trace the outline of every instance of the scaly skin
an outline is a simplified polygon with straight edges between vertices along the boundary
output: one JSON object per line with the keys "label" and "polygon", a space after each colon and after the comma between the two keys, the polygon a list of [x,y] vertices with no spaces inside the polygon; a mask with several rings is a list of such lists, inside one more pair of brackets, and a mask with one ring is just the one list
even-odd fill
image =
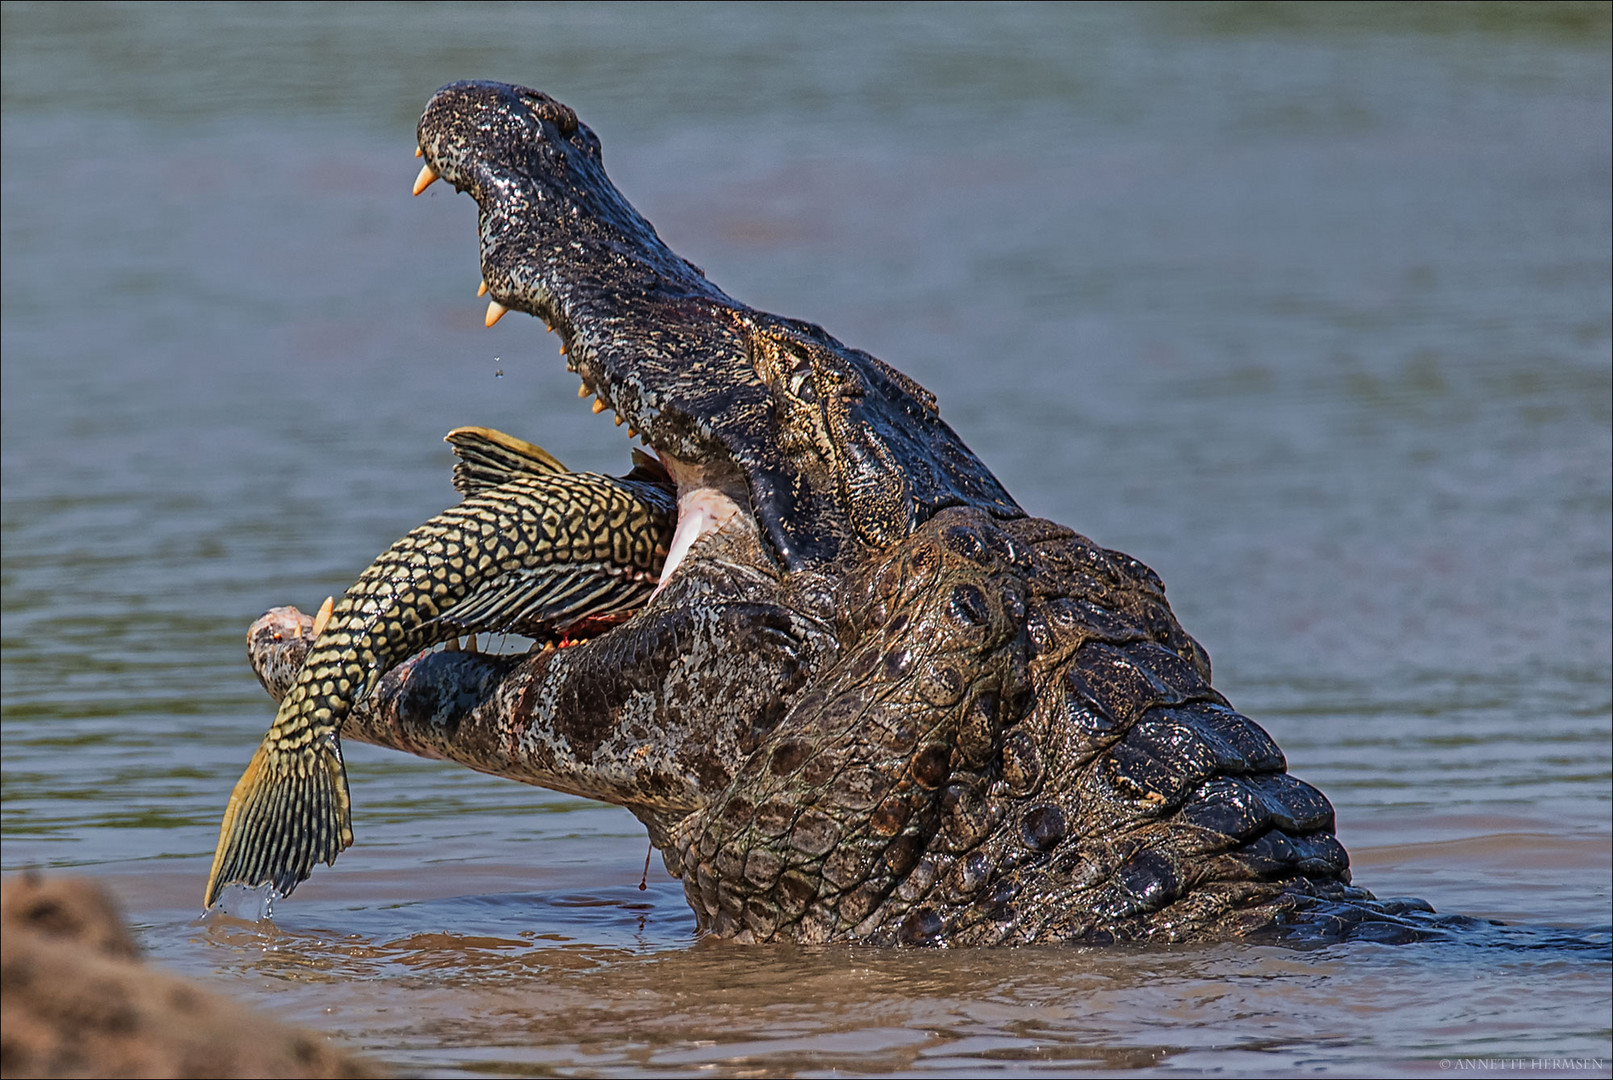
{"label": "scaly skin", "polygon": [[[950,945],[989,943],[1414,935],[1425,904],[1378,900],[1352,886],[1327,799],[1292,776],[1270,737],[1211,688],[1208,656],[1174,619],[1157,576],[1137,561],[1024,512],[940,418],[934,398],[904,375],[809,324],[748,309],[667,248],[605,177],[598,140],[569,108],[529,88],[461,82],[434,96],[417,130],[425,164],[416,191],[440,177],[477,200],[490,323],[509,309],[537,316],[561,334],[569,368],[661,456],[679,486],[680,538],[695,520],[712,522],[635,617],[579,646],[510,659],[462,653],[422,656],[399,667],[345,721],[343,736],[461,762],[485,772],[623,804],[643,821],[706,931],[738,940]],[[303,646],[296,634],[262,635],[252,657],[260,674]]]}

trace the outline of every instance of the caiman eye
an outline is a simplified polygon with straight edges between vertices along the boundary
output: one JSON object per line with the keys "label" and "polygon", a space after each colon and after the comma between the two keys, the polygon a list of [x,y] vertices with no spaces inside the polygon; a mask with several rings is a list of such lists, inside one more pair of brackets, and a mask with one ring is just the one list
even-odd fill
{"label": "caiman eye", "polygon": [[798,370],[791,378],[789,384],[789,391],[791,395],[803,401],[810,402],[816,400],[816,393],[810,377],[810,373],[805,370]]}

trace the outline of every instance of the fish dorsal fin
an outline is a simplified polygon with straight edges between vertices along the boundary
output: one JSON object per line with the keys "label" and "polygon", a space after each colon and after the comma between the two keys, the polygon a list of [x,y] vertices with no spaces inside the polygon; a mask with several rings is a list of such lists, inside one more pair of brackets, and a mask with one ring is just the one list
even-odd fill
{"label": "fish dorsal fin", "polygon": [[459,458],[453,470],[453,485],[462,495],[467,497],[487,488],[501,485],[521,476],[546,475],[569,472],[565,466],[540,447],[497,430],[480,427],[468,426],[454,429],[444,437]]}

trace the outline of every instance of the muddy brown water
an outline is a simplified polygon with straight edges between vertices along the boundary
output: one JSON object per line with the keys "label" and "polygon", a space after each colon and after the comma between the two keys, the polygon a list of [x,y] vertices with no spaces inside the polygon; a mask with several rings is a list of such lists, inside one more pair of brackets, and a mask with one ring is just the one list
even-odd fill
{"label": "muddy brown water", "polygon": [[[155,959],[411,1073],[526,1074],[1601,1073],[1610,1066],[1610,400],[1609,34],[1607,5],[813,8],[100,7],[3,7],[3,868],[66,867],[113,883]],[[349,747],[358,844],[259,924],[195,916],[223,801],[273,713],[242,658],[245,626],[266,607],[338,593],[390,541],[453,501],[443,432],[465,423],[499,426],[541,443],[575,468],[626,468],[622,433],[576,404],[575,384],[532,319],[482,329],[472,203],[440,187],[412,200],[414,118],[437,85],[466,76],[526,81],[568,101],[600,133],[613,177],[675,247],[741,300],[814,321],[916,376],[1024,506],[1137,556],[1162,573],[1181,621],[1210,649],[1221,690],[1275,734],[1294,771],[1329,794],[1361,885],[1511,926],[1418,945],[910,951],[736,947],[697,939],[679,887],[655,866],[642,893],[643,830],[623,811],[365,747]]]}

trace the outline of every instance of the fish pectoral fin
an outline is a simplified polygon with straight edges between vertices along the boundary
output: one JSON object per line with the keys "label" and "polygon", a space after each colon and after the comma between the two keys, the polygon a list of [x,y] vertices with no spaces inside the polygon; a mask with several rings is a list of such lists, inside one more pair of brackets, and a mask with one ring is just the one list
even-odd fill
{"label": "fish pectoral fin", "polygon": [[334,734],[317,738],[300,748],[281,749],[281,739],[271,730],[254,755],[231,794],[220,828],[220,835],[206,889],[204,909],[211,908],[226,885],[237,883],[253,888],[270,885],[285,897],[310,876],[315,862],[330,863],[353,842],[348,785],[339,743]]}
{"label": "fish pectoral fin", "polygon": [[569,472],[564,465],[542,448],[497,430],[472,426],[455,428],[444,437],[460,460],[454,466],[453,483],[462,496],[467,497],[490,487],[499,486],[519,477],[552,475]]}
{"label": "fish pectoral fin", "polygon": [[506,574],[484,584],[432,620],[434,624],[463,631],[512,632],[537,637],[584,617],[614,614],[641,606],[653,589],[655,583],[599,564],[551,564]]}

